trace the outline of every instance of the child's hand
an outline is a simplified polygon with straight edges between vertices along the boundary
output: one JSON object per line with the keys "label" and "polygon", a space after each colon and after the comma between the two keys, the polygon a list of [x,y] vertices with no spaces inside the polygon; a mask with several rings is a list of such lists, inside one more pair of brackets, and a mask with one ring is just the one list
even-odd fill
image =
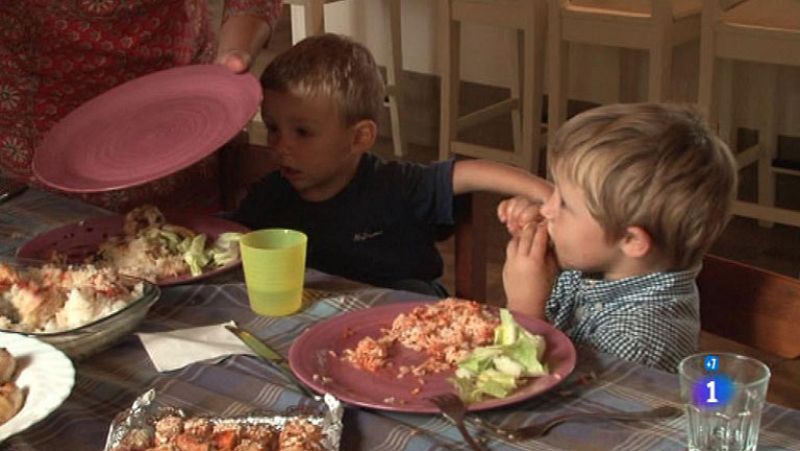
{"label": "child's hand", "polygon": [[511,239],[507,247],[506,258],[503,270],[503,281],[508,303],[507,308],[543,319],[545,306],[550,296],[552,288],[557,272],[557,266],[555,258],[548,246],[549,238],[545,222],[540,223],[523,228],[519,234]]}
{"label": "child's hand", "polygon": [[499,221],[506,225],[508,231],[513,237],[517,237],[526,226],[534,227],[543,219],[539,212],[540,204],[536,203],[525,197],[519,196],[504,200],[498,205],[497,213]]}

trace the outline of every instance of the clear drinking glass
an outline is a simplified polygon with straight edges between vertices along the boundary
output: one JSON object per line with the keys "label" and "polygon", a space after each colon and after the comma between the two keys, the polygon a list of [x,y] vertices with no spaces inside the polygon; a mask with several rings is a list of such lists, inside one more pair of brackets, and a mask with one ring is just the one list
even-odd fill
{"label": "clear drinking glass", "polygon": [[725,353],[716,354],[697,354],[687,357],[679,364],[680,390],[687,414],[688,450],[693,451],[747,451],[756,450],[762,409],[764,404],[770,375],[770,369],[758,360],[740,355]]}

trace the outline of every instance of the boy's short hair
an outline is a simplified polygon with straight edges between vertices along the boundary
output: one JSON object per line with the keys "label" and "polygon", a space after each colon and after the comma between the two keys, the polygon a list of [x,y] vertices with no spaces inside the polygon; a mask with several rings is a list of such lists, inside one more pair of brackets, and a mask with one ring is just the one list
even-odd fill
{"label": "boy's short hair", "polygon": [[275,58],[267,67],[261,78],[262,88],[312,97],[319,95],[329,96],[335,102],[339,112],[346,125],[351,125],[361,120],[367,119],[377,122],[380,111],[383,105],[384,89],[383,81],[373,57],[366,47],[346,37],[329,33],[306,38]]}
{"label": "boy's short hair", "polygon": [[589,211],[604,229],[609,240],[624,238],[628,226],[640,226],[650,234],[657,250],[671,261],[673,270],[686,269],[700,262],[702,257],[727,224],[737,187],[737,168],[735,160],[727,145],[711,132],[700,115],[692,107],[676,104],[615,104],[594,108],[572,118],[557,131],[548,159],[551,172],[555,178],[564,177],[583,190]]}

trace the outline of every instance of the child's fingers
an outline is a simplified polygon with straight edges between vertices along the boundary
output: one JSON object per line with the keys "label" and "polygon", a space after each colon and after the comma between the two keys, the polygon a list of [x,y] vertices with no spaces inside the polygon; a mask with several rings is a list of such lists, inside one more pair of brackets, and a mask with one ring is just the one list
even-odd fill
{"label": "child's fingers", "polygon": [[525,225],[519,233],[518,236],[519,243],[518,244],[518,252],[523,255],[530,255],[532,245],[536,229],[537,228]]}
{"label": "child's fingers", "polygon": [[501,223],[506,223],[506,222],[508,218],[507,211],[509,200],[502,200],[498,205],[497,210],[497,214],[498,218]]}
{"label": "child's fingers", "polygon": [[[545,222],[541,222],[536,225],[535,229],[535,233],[532,239],[532,251],[539,255],[545,255],[548,250],[548,245],[549,235],[547,231],[547,227]],[[530,227],[533,229],[535,227]]]}
{"label": "child's fingers", "polygon": [[512,259],[516,257],[519,244],[519,238],[520,237],[516,236],[509,240],[507,245],[506,252],[506,259]]}
{"label": "child's fingers", "polygon": [[540,206],[536,204],[532,204],[527,207],[521,214],[521,221],[524,221],[526,223],[533,223],[540,222],[544,219],[540,213]]}

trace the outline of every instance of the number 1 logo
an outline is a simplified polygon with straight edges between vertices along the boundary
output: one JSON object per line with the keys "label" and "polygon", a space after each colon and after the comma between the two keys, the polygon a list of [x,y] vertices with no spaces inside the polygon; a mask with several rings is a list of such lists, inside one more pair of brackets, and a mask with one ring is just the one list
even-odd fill
{"label": "number 1 logo", "polygon": [[723,374],[715,374],[701,379],[696,382],[693,389],[693,397],[695,406],[704,409],[712,409],[721,408],[728,404],[733,397],[735,388],[731,379]]}

